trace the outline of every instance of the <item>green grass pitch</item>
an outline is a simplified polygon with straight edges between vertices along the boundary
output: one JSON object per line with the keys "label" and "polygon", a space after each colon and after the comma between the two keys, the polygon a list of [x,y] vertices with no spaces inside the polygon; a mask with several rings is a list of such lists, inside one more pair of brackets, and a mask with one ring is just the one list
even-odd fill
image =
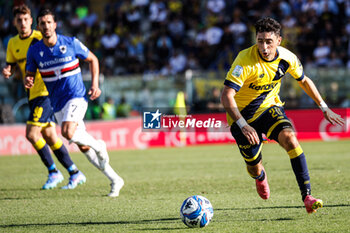
{"label": "green grass pitch", "polygon": [[[350,141],[340,141],[336,142],[303,142],[302,147],[306,155],[311,178],[313,196],[324,200],[324,207],[315,214],[308,215],[303,205],[294,175],[291,168],[288,156],[277,144],[270,143],[263,146],[263,163],[268,174],[271,193],[270,200],[261,200],[256,192],[254,180],[248,176],[244,163],[235,145],[200,146],[183,148],[163,148],[143,150],[110,152],[111,164],[125,180],[125,185],[118,198],[110,198],[105,195],[109,193],[109,180],[87,161],[83,154],[79,153],[71,155],[74,161],[87,177],[87,183],[73,190],[63,190],[57,189],[45,191],[39,189],[46,180],[47,173],[38,156],[0,156],[0,232],[153,232],[323,232],[350,232],[350,180],[349,175],[350,165]],[[212,221],[207,227],[200,229],[189,229],[179,219],[179,209],[184,199],[194,194],[203,195],[210,200],[214,208],[214,216]],[[60,186],[66,185],[68,178],[67,172],[56,162],[65,177],[65,181]]]}

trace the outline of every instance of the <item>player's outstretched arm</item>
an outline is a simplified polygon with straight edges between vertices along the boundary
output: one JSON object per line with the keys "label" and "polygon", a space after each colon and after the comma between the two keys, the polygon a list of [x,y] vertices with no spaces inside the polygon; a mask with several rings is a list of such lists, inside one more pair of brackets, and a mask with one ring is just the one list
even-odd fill
{"label": "player's outstretched arm", "polygon": [[13,73],[13,67],[11,65],[7,65],[3,68],[2,72],[3,76],[7,79],[11,78],[10,77]]}
{"label": "player's outstretched arm", "polygon": [[257,133],[254,128],[248,125],[248,124],[240,113],[237,106],[236,102],[234,98],[236,91],[228,86],[224,86],[224,88],[221,97],[221,101],[225,109],[232,119],[236,121],[237,125],[240,127],[242,132],[245,136],[251,145],[259,144],[259,138]]}
{"label": "player's outstretched arm", "polygon": [[97,57],[90,51],[88,56],[84,61],[89,63],[90,73],[91,71],[92,82],[91,87],[88,92],[88,95],[90,95],[90,99],[93,100],[99,97],[101,93],[101,91],[99,87],[99,63]]}
{"label": "player's outstretched arm", "polygon": [[303,80],[299,81],[299,84],[302,88],[315,102],[320,108],[323,112],[325,118],[332,124],[337,124],[342,126],[345,124],[345,120],[339,115],[335,113],[330,109],[328,107],[324,101],[323,100],[320,94],[312,80],[306,76],[305,76]]}
{"label": "player's outstretched arm", "polygon": [[33,87],[34,85],[34,79],[35,73],[27,71],[26,74],[26,76],[23,81],[24,83],[24,87],[29,89]]}

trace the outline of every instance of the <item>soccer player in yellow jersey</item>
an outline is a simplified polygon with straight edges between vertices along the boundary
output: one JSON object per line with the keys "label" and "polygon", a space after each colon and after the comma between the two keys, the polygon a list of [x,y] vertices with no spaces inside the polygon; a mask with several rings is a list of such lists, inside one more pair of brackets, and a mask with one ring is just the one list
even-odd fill
{"label": "soccer player in yellow jersey", "polygon": [[345,120],[329,109],[323,100],[313,82],[304,74],[302,66],[296,55],[280,45],[282,39],[280,34],[281,26],[276,20],[267,17],[259,20],[255,23],[256,35],[256,44],[251,47],[240,52],[234,61],[226,77],[222,94],[221,101],[227,113],[227,119],[231,127],[231,132],[246,163],[248,173],[256,180],[257,191],[261,198],[268,199],[270,195],[266,172],[261,161],[262,137],[263,133],[270,139],[277,141],[288,153],[295,176],[301,192],[302,198],[308,213],[312,213],[324,205],[322,200],[311,197],[311,191],[310,178],[304,153],[298,142],[291,123],[285,114],[279,95],[281,80],[286,73],[290,74],[299,84],[302,89],[313,99],[323,112],[325,118],[332,124],[344,125]]}
{"label": "soccer player in yellow jersey", "polygon": [[[39,72],[35,73],[35,87],[27,91],[30,110],[30,114],[27,122],[26,133],[26,138],[29,140],[40,156],[42,161],[48,169],[49,174],[47,182],[43,185],[42,189],[51,189],[56,187],[64,179],[62,174],[57,168],[51,156],[50,146],[58,160],[68,171],[71,177],[83,177],[85,182],[85,177],[82,172],[78,170],[76,166],[72,161],[65,146],[63,145],[62,140],[58,137],[56,132],[54,114],[48,96],[48,92]],[[42,39],[40,31],[32,30],[31,27],[33,21],[30,9],[25,5],[20,5],[13,8],[14,24],[19,34],[10,39],[7,49],[6,61],[7,65],[3,68],[2,73],[4,77],[8,79],[13,73],[17,63],[24,79],[25,75],[25,70],[28,47]]]}

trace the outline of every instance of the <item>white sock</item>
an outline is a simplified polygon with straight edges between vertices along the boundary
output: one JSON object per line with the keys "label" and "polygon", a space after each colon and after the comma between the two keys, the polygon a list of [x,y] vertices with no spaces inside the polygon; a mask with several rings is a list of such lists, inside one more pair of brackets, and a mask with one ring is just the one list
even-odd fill
{"label": "white sock", "polygon": [[88,146],[92,148],[93,150],[98,151],[102,150],[101,145],[101,144],[84,129],[77,129],[74,134],[70,142],[73,142],[79,145]]}
{"label": "white sock", "polygon": [[99,161],[97,157],[96,153],[91,147],[88,151],[84,152],[85,155],[90,162],[91,163],[97,168],[100,170],[101,170],[100,168]]}
{"label": "white sock", "polygon": [[105,168],[102,172],[106,175],[111,182],[115,181],[122,180],[122,179],[114,170],[110,165],[111,164],[107,164],[106,163]]}
{"label": "white sock", "polygon": [[110,165],[111,164],[106,164],[104,170],[101,169],[100,166],[98,158],[95,151],[94,150],[90,148],[87,152],[84,153],[89,161],[97,168],[103,172],[103,173],[111,182],[116,181],[122,179],[114,170]]}

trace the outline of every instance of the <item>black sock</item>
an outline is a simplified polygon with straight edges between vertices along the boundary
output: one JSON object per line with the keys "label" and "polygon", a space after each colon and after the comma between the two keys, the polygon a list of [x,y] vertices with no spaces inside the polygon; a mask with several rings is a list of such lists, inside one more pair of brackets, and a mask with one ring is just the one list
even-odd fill
{"label": "black sock", "polygon": [[56,167],[50,170],[49,171],[50,174],[53,173],[59,172],[58,171]]}

